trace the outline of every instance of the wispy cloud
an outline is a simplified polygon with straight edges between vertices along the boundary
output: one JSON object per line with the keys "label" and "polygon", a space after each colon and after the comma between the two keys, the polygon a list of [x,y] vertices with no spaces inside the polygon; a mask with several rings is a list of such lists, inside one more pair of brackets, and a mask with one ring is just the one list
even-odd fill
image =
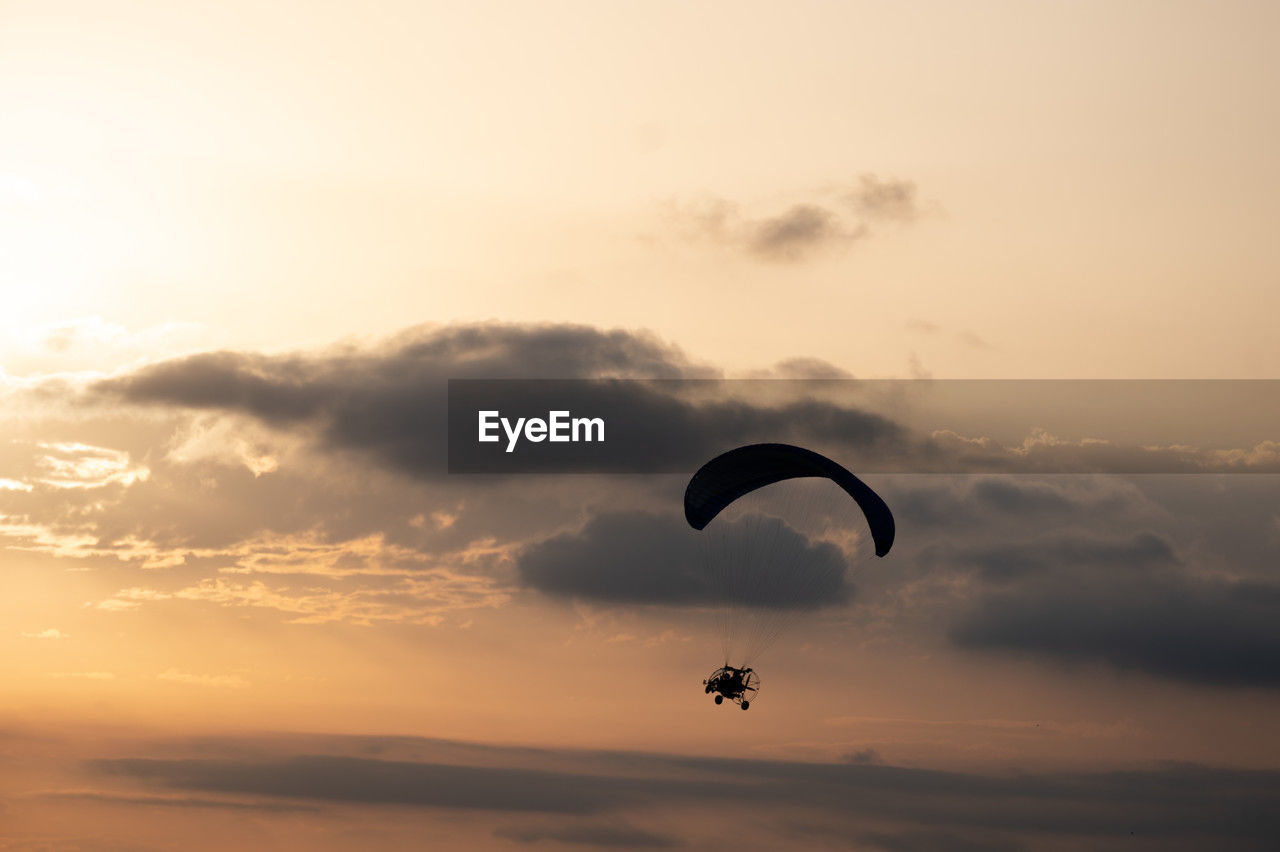
{"label": "wispy cloud", "polygon": [[857,186],[847,194],[847,200],[856,212],[866,219],[873,221],[892,221],[902,223],[913,222],[925,214],[918,196],[918,192],[915,182],[892,178],[882,178],[872,174],[862,174],[859,179]]}
{"label": "wispy cloud", "polygon": [[46,639],[54,640],[66,638],[66,634],[55,628],[49,628],[44,630],[35,632],[22,632],[23,638]]}
{"label": "wispy cloud", "polygon": [[[517,748],[430,740],[368,738],[383,755],[375,759],[342,753],[366,748],[359,737],[329,743],[343,752],[289,753],[287,742],[255,745],[256,758],[245,758],[242,744],[204,742],[200,757],[126,757],[90,761],[88,768],[100,779],[116,778],[183,794],[235,795],[240,801],[301,801],[431,808],[458,813],[479,810],[526,819],[496,829],[505,838],[534,842],[540,839],[659,846],[692,840],[705,828],[721,837],[749,811],[755,838],[780,846],[802,834],[852,837],[877,834],[876,849],[920,834],[924,825],[933,836],[951,838],[945,848],[966,848],[986,841],[984,848],[1094,844],[1113,838],[1143,849],[1158,849],[1187,836],[1235,848],[1263,848],[1280,826],[1270,802],[1280,791],[1280,773],[1183,765],[1110,772],[975,774],[886,765],[872,750],[835,764],[646,753]],[[643,832],[630,828],[635,817],[655,810],[671,816],[647,822]]]}
{"label": "wispy cloud", "polygon": [[797,200],[779,210],[767,211],[735,201],[717,197],[691,203],[669,205],[670,217],[685,236],[737,249],[754,258],[772,262],[795,263],[838,252],[871,235],[871,224],[908,224],[924,216],[913,182],[863,174],[853,187],[828,188],[821,191],[802,194]]}
{"label": "wispy cloud", "polygon": [[158,674],[157,679],[170,682],[204,687],[227,688],[244,688],[249,686],[249,681],[237,674],[212,675],[208,674],[195,674],[175,669],[169,669]]}
{"label": "wispy cloud", "polygon": [[446,615],[471,609],[498,607],[511,600],[511,590],[495,579],[465,568],[470,554],[434,555],[387,543],[380,535],[352,541],[330,543],[314,537],[266,536],[227,549],[185,554],[203,559],[218,557],[234,560],[222,568],[218,576],[202,578],[198,583],[167,590],[145,586],[125,588],[93,605],[107,611],[130,611],[148,603],[201,602],[224,607],[244,607],[275,610],[294,623],[324,623],[342,621],[364,624],[387,622],[439,624]]}

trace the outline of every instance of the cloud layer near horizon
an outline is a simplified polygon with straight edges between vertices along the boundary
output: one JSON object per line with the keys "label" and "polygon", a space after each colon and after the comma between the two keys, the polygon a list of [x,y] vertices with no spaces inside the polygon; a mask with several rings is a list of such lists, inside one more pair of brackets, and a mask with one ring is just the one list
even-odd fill
{"label": "cloud layer near horizon", "polygon": [[[1016,849],[1054,843],[1098,845],[1116,841],[1141,849],[1203,848],[1207,844],[1262,850],[1280,829],[1271,801],[1280,793],[1280,773],[1185,766],[1110,772],[1028,773],[1013,776],[940,771],[854,761],[839,763],[683,756],[658,753],[516,748],[408,738],[311,738],[309,743],[288,740],[205,740],[195,756],[137,756],[91,760],[86,768],[100,783],[133,782],[148,790],[195,796],[235,796],[234,802],[371,805],[434,808],[446,813],[479,810],[494,813],[501,837],[526,843],[552,835],[631,845],[700,845],[753,812],[748,847],[842,839],[873,849],[944,848]],[[610,824],[615,834],[596,833]]]}

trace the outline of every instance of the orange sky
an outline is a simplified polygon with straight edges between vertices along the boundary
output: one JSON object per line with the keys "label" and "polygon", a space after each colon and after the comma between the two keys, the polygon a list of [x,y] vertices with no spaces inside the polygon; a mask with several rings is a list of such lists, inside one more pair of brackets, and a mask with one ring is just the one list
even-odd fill
{"label": "orange sky", "polygon": [[[1278,219],[1276,6],[1268,3],[297,3],[0,3],[0,846],[7,848],[420,848],[424,836],[449,849],[664,845],[721,848],[716,819],[754,819],[758,848],[1075,848],[1113,833],[1101,780],[1075,804],[1055,799],[1065,778],[1121,771],[1249,771],[1250,797],[1275,792],[1280,518],[1274,476],[1031,475],[1015,465],[980,476],[868,475],[899,516],[899,548],[874,561],[860,532],[835,523],[802,530],[850,559],[853,602],[806,617],[760,664],[766,687],[750,713],[714,708],[698,688],[720,652],[706,607],[559,595],[529,579],[527,553],[557,535],[578,545],[601,514],[679,518],[681,477],[525,477],[494,486],[443,476],[414,456],[414,411],[448,377],[484,366],[505,375],[851,376],[913,378],[1277,378]],[[398,799],[395,764],[499,767],[514,799]],[[266,790],[239,776],[239,767],[316,757],[359,760],[333,777],[377,771],[372,794],[320,793],[291,777]],[[934,773],[866,812],[810,794],[813,763],[852,785],[896,791],[894,771]],[[958,789],[1024,772],[1054,804],[1018,823],[1007,791],[974,806]],[[1216,819],[1174,830],[1177,803],[1160,799],[1136,830],[1151,849],[1218,836]],[[618,798],[568,813],[583,771]],[[1243,464],[1275,464],[1279,435],[1250,436]],[[716,773],[781,785],[761,804]],[[1012,436],[979,412],[962,440]],[[520,796],[564,782],[566,800],[531,805]],[[1053,633],[1058,611],[1102,627]],[[1062,827],[1088,814],[1101,826],[1090,839]],[[1164,423],[1159,449],[1196,442]],[[416,780],[408,788],[450,791],[462,781]],[[555,780],[519,774],[526,765],[555,768]]]}
{"label": "orange sky", "polygon": [[[349,4],[121,4],[107,14],[92,4],[5,3],[0,95],[5,124],[0,145],[8,373],[65,366],[100,368],[159,350],[235,344],[270,349],[395,330],[412,321],[553,320],[651,329],[708,359],[744,369],[804,352],[874,375],[906,375],[911,353],[941,376],[1269,377],[1276,254],[1270,235],[1280,178],[1269,144],[1280,123],[1271,93],[1275,7],[1270,3],[884,4],[808,4],[785,12],[768,4],[379,4],[377,13]],[[915,184],[918,210],[911,221],[870,219],[865,240],[817,247],[800,262],[758,261],[714,240],[694,239],[678,212],[721,198],[750,218],[774,217],[795,203],[837,206],[864,172]],[[100,322],[56,358],[39,344],[48,325]],[[726,318],[711,329],[698,320],[712,309]]]}

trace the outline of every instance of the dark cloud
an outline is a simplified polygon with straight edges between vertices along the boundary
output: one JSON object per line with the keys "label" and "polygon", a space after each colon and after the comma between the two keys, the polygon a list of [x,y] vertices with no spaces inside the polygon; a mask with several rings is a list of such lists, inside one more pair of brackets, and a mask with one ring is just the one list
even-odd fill
{"label": "dark cloud", "polygon": [[533,827],[516,827],[499,829],[494,832],[494,836],[522,843],[538,843],[545,841],[574,845],[613,848],[668,848],[682,845],[676,838],[644,830],[631,826],[611,824],[565,825]]}
{"label": "dark cloud", "polygon": [[[1280,586],[1273,566],[1280,532],[1275,520],[1276,479],[1272,477],[1003,477],[893,478],[881,491],[898,520],[899,539],[891,559],[869,561],[858,570],[860,596],[871,608],[889,602],[902,637],[943,625],[952,644],[969,652],[1011,654],[1057,666],[1095,665],[1199,686],[1274,689],[1280,686]],[[911,588],[907,602],[895,602],[905,586]]]}
{"label": "dark cloud", "polygon": [[901,222],[905,223],[914,221],[922,215],[917,196],[917,188],[914,182],[889,178],[882,179],[873,174],[865,174],[860,177],[858,186],[848,195],[849,202],[856,212],[866,219]]}
{"label": "dark cloud", "polygon": [[873,748],[867,748],[847,754],[845,759],[851,763],[860,765],[875,764],[879,764],[883,762],[879,753]]}
{"label": "dark cloud", "polygon": [[1017,852],[1028,847],[1018,841],[987,838],[954,833],[923,830],[896,832],[865,832],[857,836],[857,841],[862,847],[883,852]]}
{"label": "dark cloud", "polygon": [[[514,748],[423,741],[418,750],[449,753],[455,762],[305,755],[240,758],[130,758],[93,761],[89,767],[101,778],[119,778],[169,790],[279,799],[561,815],[559,824],[499,829],[503,836],[516,840],[670,845],[682,837],[665,822],[639,833],[623,828],[601,834],[602,819],[642,813],[693,814],[697,824],[720,833],[742,827],[741,814],[750,812],[752,839],[763,844],[796,841],[800,835],[861,838],[887,849],[1044,847],[1050,845],[1100,847],[1119,840],[1136,849],[1267,848],[1280,831],[1275,801],[1280,792],[1280,771],[1228,769],[1181,765],[1141,770],[990,775],[857,763],[813,763],[655,754]],[[232,743],[229,754],[247,750]]]}
{"label": "dark cloud", "polygon": [[[405,333],[378,350],[346,350],[310,356],[277,356],[227,352],[204,354],[163,362],[96,385],[93,391],[137,402],[247,414],[274,426],[314,430],[329,447],[367,452],[395,471],[417,476],[442,475],[447,465],[447,380],[473,378],[708,378],[715,374],[646,336],[574,326],[494,326],[454,327]],[[677,396],[680,388],[660,382],[593,386],[593,397],[610,422],[639,424],[637,451],[656,469],[691,470],[728,446],[762,440],[808,440],[840,447],[902,455],[909,443],[906,429],[880,415],[815,399],[772,405],[735,401],[694,402]]]}
{"label": "dark cloud", "polygon": [[973,498],[991,507],[1010,514],[1023,515],[1047,512],[1063,512],[1072,508],[1073,504],[1062,492],[1044,483],[1032,482],[1021,482],[1006,478],[983,478],[974,483],[970,493]]}
{"label": "dark cloud", "polygon": [[158,760],[135,758],[106,759],[93,762],[91,768],[102,774],[130,777],[173,789],[372,804],[392,804],[505,811],[588,814],[619,805],[628,796],[644,790],[648,785],[622,778],[596,779],[586,775],[521,768],[464,766],[404,761],[372,760],[340,756],[308,755],[268,761],[201,759]]}
{"label": "dark cloud", "polygon": [[863,226],[851,227],[842,223],[833,211],[811,204],[801,204],[792,207],[777,216],[748,224],[749,235],[746,246],[754,253],[769,260],[797,261],[819,248],[847,244],[864,236],[867,232]]}
{"label": "dark cloud", "polygon": [[90,804],[118,805],[168,808],[222,809],[235,811],[278,812],[284,813],[303,812],[315,812],[321,809],[314,805],[257,800],[247,801],[206,797],[141,795],[125,795],[82,791],[78,792],[57,792],[40,794],[40,798],[58,801],[66,801]]}
{"label": "dark cloud", "polygon": [[137,401],[243,411],[272,422],[292,422],[342,410],[353,403],[397,399],[405,407],[412,401],[399,396],[428,386],[437,392],[447,379],[486,378],[711,378],[716,372],[693,364],[677,349],[659,342],[653,335],[572,325],[519,325],[480,324],[406,330],[380,346],[363,349],[346,348],[315,354],[270,355],[228,351],[199,354],[158,363],[123,377],[98,383],[95,389]]}
{"label": "dark cloud", "polygon": [[616,603],[681,604],[724,603],[731,588],[738,590],[736,603],[771,608],[810,608],[845,602],[851,597],[852,588],[845,580],[845,558],[833,544],[811,541],[774,517],[751,517],[720,521],[715,544],[729,552],[748,552],[747,548],[768,543],[770,563],[788,568],[753,581],[748,561],[720,567],[734,572],[735,583],[718,576],[706,559],[704,533],[694,532],[679,515],[662,516],[645,513],[620,513],[594,517],[580,532],[560,535],[529,547],[518,559],[518,572],[525,585],[550,594]]}
{"label": "dark cloud", "polygon": [[[1209,575],[1184,560],[1170,538],[1149,531],[1108,539],[1079,533],[1055,533],[996,544],[927,546],[919,556],[923,564],[975,572],[979,591],[976,602],[954,622],[949,636],[959,647],[1022,653],[1063,662],[1106,664],[1116,668],[1194,683],[1218,686],[1280,688],[1280,585],[1269,578],[1241,580]],[[998,504],[1013,497],[999,494]]]}
{"label": "dark cloud", "polygon": [[[712,455],[734,445],[756,441],[792,441],[852,459],[858,472],[1179,472],[1280,470],[1280,448],[1265,441],[1247,450],[1217,451],[1188,445],[1152,446],[1093,439],[1064,440],[1036,428],[1011,443],[959,434],[936,420],[912,421],[910,383],[873,388],[852,380],[838,402],[797,384],[786,399],[763,386],[717,384],[718,374],[647,335],[577,326],[530,326],[493,324],[410,330],[379,347],[342,349],[307,355],[270,355],[230,352],[208,353],[162,362],[94,385],[92,394],[135,402],[248,415],[272,426],[314,433],[329,447],[367,452],[393,470],[420,477],[444,473],[447,453],[447,388],[449,379],[595,379],[581,390],[613,424],[633,424],[625,442],[611,441],[610,447],[627,446],[623,468],[634,469],[639,458],[648,471],[689,472]],[[1071,392],[1028,386],[1054,410],[1098,401],[1096,388],[1072,386]],[[831,366],[803,359],[780,364],[775,374],[809,378],[838,376]],[[563,446],[544,443],[507,458],[499,445],[483,445],[511,462],[560,453]],[[504,395],[546,407],[546,394],[528,383],[504,387]],[[708,379],[698,387],[667,379]],[[1017,386],[1000,390],[985,386],[984,392],[1022,393]],[[622,377],[646,381],[612,382]]]}
{"label": "dark cloud", "polygon": [[1118,540],[1101,539],[1078,535],[959,549],[951,555],[955,564],[978,569],[985,580],[1000,582],[1029,575],[1036,579],[1049,575],[1078,581],[1084,577],[1123,578],[1136,576],[1147,577],[1146,568],[1178,564],[1172,544],[1165,538],[1149,532]]}
{"label": "dark cloud", "polygon": [[921,479],[894,479],[883,494],[889,500],[900,526],[918,540],[944,527],[949,542],[965,531],[990,539],[998,531],[997,540],[1002,540],[1010,529],[1024,529],[1024,534],[1044,529],[1060,529],[1067,524],[1090,524],[1108,528],[1134,522],[1133,514],[1142,499],[1121,481],[1097,476],[1059,477],[1051,478],[1011,475],[995,477],[929,477]]}
{"label": "dark cloud", "polygon": [[1070,662],[1103,662],[1115,667],[1199,684],[1280,689],[1280,584],[1194,579],[1174,572],[1136,577],[1129,575],[1108,579],[1086,576],[1074,581],[1066,577],[1019,583],[1015,588],[988,594],[951,632],[954,643],[966,648],[1017,651]]}
{"label": "dark cloud", "polygon": [[1090,438],[1066,441],[1036,428],[1019,443],[1003,443],[988,436],[969,437],[944,428],[934,430],[927,439],[914,444],[911,459],[915,466],[913,472],[1026,473],[1058,474],[1065,473],[1100,473],[1147,474],[1237,472],[1260,473],[1280,472],[1280,458],[1275,441],[1264,441],[1252,447],[1221,450],[1182,444],[1164,446]]}

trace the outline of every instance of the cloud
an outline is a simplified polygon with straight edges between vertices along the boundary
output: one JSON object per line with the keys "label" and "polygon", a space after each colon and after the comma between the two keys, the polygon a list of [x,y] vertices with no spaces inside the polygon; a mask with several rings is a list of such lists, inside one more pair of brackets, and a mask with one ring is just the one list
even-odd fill
{"label": "cloud", "polygon": [[221,417],[216,414],[210,414],[183,425],[171,440],[166,459],[179,464],[190,465],[194,463],[207,462],[228,465],[241,465],[256,477],[276,472],[279,468],[280,460],[273,445],[275,437],[247,418]]}
{"label": "cloud", "polygon": [[[857,835],[856,840],[861,847],[880,852],[1020,852],[1028,847],[1015,841],[959,833],[924,829],[895,832],[864,832]],[[820,831],[798,832],[801,836],[818,836],[833,841],[849,839],[838,834],[831,836]]]}
{"label": "cloud", "polygon": [[169,669],[155,676],[159,679],[170,682],[207,687],[230,688],[244,688],[249,686],[249,682],[239,675],[217,675],[195,674],[175,669]]}
{"label": "cloud", "polygon": [[912,318],[907,320],[904,325],[907,330],[927,334],[934,334],[941,331],[941,326],[935,323],[925,320],[917,318]]}
{"label": "cloud", "polygon": [[714,198],[681,207],[674,205],[673,217],[687,236],[734,248],[756,259],[769,262],[796,263],[844,249],[870,235],[869,222],[911,224],[923,215],[915,184],[910,181],[880,178],[873,174],[863,174],[851,189],[847,184],[826,191],[805,193],[779,212],[767,213],[760,212],[744,213],[742,204],[722,198]]}
{"label": "cloud", "polygon": [[746,379],[781,379],[829,381],[854,379],[854,375],[844,368],[821,359],[806,357],[797,357],[782,360],[769,369],[755,370],[747,372]]}
{"label": "cloud", "polygon": [[1008,478],[983,478],[974,483],[970,493],[973,499],[1006,513],[1018,515],[1037,514],[1047,512],[1063,512],[1073,507],[1073,502],[1060,490],[1040,482],[1022,482]]}
{"label": "cloud", "polygon": [[866,748],[847,754],[845,759],[850,763],[859,765],[880,764],[884,762],[877,750],[873,748]]}
{"label": "cloud", "polygon": [[1083,572],[1078,580],[1065,577],[1020,584],[1013,589],[991,592],[951,630],[955,644],[970,649],[1016,651],[1069,662],[1102,662],[1114,667],[1199,684],[1234,687],[1280,688],[1280,583],[1194,579],[1180,574],[1134,575],[1129,566],[1114,565],[1121,576],[1106,579]]}
{"label": "cloud", "polygon": [[[1190,564],[1168,536],[1147,531],[1109,538],[1094,534],[1053,532],[1053,517],[1067,524],[1083,517],[1080,510],[1058,508],[1047,491],[1038,497],[1052,512],[1043,516],[1046,533],[993,544],[932,544],[923,548],[917,561],[936,570],[971,572],[975,596],[954,619],[948,635],[955,645],[970,650],[1014,652],[1065,663],[1101,663],[1111,667],[1190,683],[1226,687],[1280,688],[1280,587],[1267,572],[1253,578],[1208,573],[1198,562]],[[1017,503],[1017,495],[988,487],[981,489],[999,505]]]}
{"label": "cloud", "polygon": [[847,195],[848,201],[855,211],[865,219],[906,223],[913,222],[923,214],[917,198],[917,188],[914,182],[889,178],[883,179],[873,174],[865,174],[860,177],[858,186]]}
{"label": "cloud", "polygon": [[175,808],[220,809],[266,813],[310,813],[318,811],[317,806],[257,801],[249,802],[216,798],[183,796],[125,795],[88,791],[58,791],[38,794],[39,798],[54,801],[67,801],[75,803]]}
{"label": "cloud", "polygon": [[1174,473],[1280,473],[1280,444],[1265,439],[1248,448],[1215,449],[1184,444],[1140,444],[1093,437],[1066,439],[1035,426],[1021,441],[1001,442],[985,435],[967,436],[946,428],[934,430],[925,441],[908,443],[913,449],[914,472],[1107,473],[1139,474]]}
{"label": "cloud", "polygon": [[162,362],[94,385],[94,392],[134,402],[248,414],[269,425],[288,428],[315,427],[330,446],[369,450],[404,471],[442,471],[447,380],[477,378],[606,378],[707,377],[714,374],[689,362],[679,350],[662,344],[650,335],[566,325],[528,326],[494,324],[412,329],[378,347],[276,356],[229,351],[201,354]]}
{"label": "cloud", "polygon": [[865,227],[843,225],[833,211],[811,204],[799,204],[774,217],[743,223],[746,246],[753,253],[763,258],[780,261],[797,261],[822,248],[849,244],[866,235]]}
{"label": "cloud", "polygon": [[171,322],[140,329],[129,329],[96,316],[84,316],[47,325],[13,328],[0,343],[0,358],[10,376],[33,375],[109,369],[154,358],[159,354],[172,355],[201,348],[211,336],[197,323]]}
{"label": "cloud", "polygon": [[66,638],[66,634],[55,628],[49,628],[42,631],[34,632],[22,632],[23,638],[50,639],[59,639]]}
{"label": "cloud", "polygon": [[149,476],[147,467],[132,463],[127,452],[73,442],[40,442],[32,482],[55,488],[97,489],[112,484],[130,485]]}
{"label": "cloud", "polygon": [[[447,466],[447,380],[471,378],[713,378],[716,372],[692,364],[682,353],[645,335],[598,331],[587,327],[491,325],[420,329],[402,334],[381,348],[281,356],[229,352],[209,353],[163,362],[94,385],[93,394],[134,402],[249,415],[272,427],[311,431],[328,447],[368,453],[391,470],[419,477],[443,476]],[[615,423],[644,424],[644,451],[656,469],[692,469],[726,446],[758,440],[807,439],[903,454],[907,431],[881,415],[816,399],[777,405],[730,400],[690,401],[669,385],[640,383],[632,385],[602,385],[592,398],[607,410],[596,413]]]}
{"label": "cloud", "polygon": [[[283,355],[208,353],[132,370],[99,385],[92,396],[118,417],[117,401],[154,406],[145,422],[161,424],[126,450],[67,452],[80,479],[98,480],[146,463],[150,476],[96,488],[0,489],[0,529],[16,546],[99,561],[177,570],[125,577],[93,594],[100,609],[227,607],[301,623],[447,623],[452,613],[507,605],[522,586],[561,597],[626,604],[710,605],[716,594],[680,542],[680,477],[445,478],[441,427],[448,376],[536,375],[562,368],[583,376],[720,377],[718,372],[649,336],[571,326],[483,326],[416,328],[383,343]],[[1273,646],[1264,550],[1243,548],[1274,530],[1273,509],[1254,525],[1254,515],[1214,510],[1210,554],[1231,554],[1230,564],[1207,565],[1177,537],[1193,523],[1209,528],[1204,507],[1161,509],[1115,478],[980,477],[876,478],[900,523],[894,559],[860,565],[858,618],[883,616],[894,642],[946,633],[965,652],[1021,651],[1043,660],[1094,662],[1200,684],[1275,684],[1264,658]],[[838,458],[929,469],[1061,470],[1122,465],[1149,454],[1156,469],[1169,469],[1167,458],[1204,459],[1188,448],[1157,449],[1058,439],[1044,432],[1012,444],[954,434],[922,435],[895,419],[912,401],[883,415],[816,397],[793,402],[672,395],[651,384],[645,393],[625,400],[638,417],[668,424],[651,435],[653,458],[679,459],[690,471],[725,444],[780,437],[828,451]],[[793,556],[827,554],[855,551],[860,524],[793,525]],[[853,588],[833,569],[822,583],[776,596],[798,609],[848,601]],[[1045,635],[1054,619],[1024,625],[1017,612],[1048,610],[1061,600],[1089,623],[1074,636]],[[1117,626],[1137,619],[1157,625],[1148,632],[1181,655],[1151,649]],[[38,461],[14,469],[30,480],[48,448],[29,442],[0,446],[0,453],[31,452]],[[1241,602],[1239,580],[1195,578],[1215,572],[1252,576],[1261,598]],[[831,366],[799,359],[774,369],[824,377]],[[1259,484],[1249,506],[1275,506],[1261,478],[1236,477]],[[257,424],[240,446],[222,419]],[[111,442],[87,435],[76,446],[105,450]],[[649,635],[647,629],[626,623],[611,634]],[[278,470],[265,474],[253,461],[279,458]],[[1150,590],[1164,591],[1164,599],[1136,604]],[[1190,633],[1201,651],[1177,644]]]}
{"label": "cloud", "polygon": [[222,566],[217,575],[167,590],[145,586],[124,587],[95,605],[100,609],[119,612],[136,608],[145,603],[191,601],[223,606],[274,610],[296,624],[393,622],[436,625],[452,612],[501,606],[512,597],[508,588],[479,571],[472,553],[470,566],[466,556],[428,555],[412,549],[390,545],[380,536],[329,543],[312,536],[278,536],[264,535],[230,548],[213,551],[187,551],[180,559],[198,562],[223,557],[235,562]]}
{"label": "cloud", "polygon": [[[904,325],[905,330],[934,337],[944,332],[944,328],[936,323],[918,318],[907,319]],[[985,339],[972,330],[962,329],[954,332],[954,338],[959,342],[971,348],[978,349],[993,349],[992,345]]]}
{"label": "cloud", "polygon": [[[794,385],[792,397],[753,392],[751,384],[697,385],[660,381],[615,382],[611,379],[721,379],[720,374],[647,335],[577,326],[491,324],[412,329],[380,345],[287,355],[229,352],[207,353],[165,361],[94,384],[89,398],[249,417],[268,427],[317,440],[322,447],[359,452],[392,471],[420,478],[441,477],[447,468],[448,379],[573,377],[599,381],[563,389],[589,400],[595,416],[634,428],[609,446],[626,446],[630,459],[643,458],[649,471],[692,471],[708,457],[736,444],[770,440],[790,441],[859,460],[858,472],[1256,472],[1280,470],[1280,444],[1267,439],[1232,450],[1180,444],[1113,442],[1105,437],[1063,438],[1033,424],[1020,440],[962,434],[944,425],[964,413],[928,412],[929,395],[914,409],[911,383],[875,387],[852,381],[839,401]],[[207,423],[187,433],[174,452],[176,460],[230,458],[258,475],[279,468],[276,453],[260,435],[237,446]],[[1122,404],[1086,386],[1072,385],[1065,389],[1038,388],[1040,404]],[[829,379],[839,372],[818,361],[794,359],[780,363],[771,375]],[[545,393],[527,385],[503,386],[514,403],[545,404]],[[1010,394],[1018,389],[983,385],[983,391]],[[544,458],[533,450],[519,459]]]}
{"label": "cloud", "polygon": [[1161,536],[1147,532],[1128,538],[1116,540],[1073,535],[959,549],[951,555],[955,564],[979,569],[984,580],[1003,581],[1027,576],[1040,577],[1053,574],[1070,575],[1078,581],[1087,573],[1093,576],[1135,576],[1146,578],[1150,574],[1144,569],[1178,564],[1172,544]]}
{"label": "cloud", "polygon": [[897,560],[892,567],[872,561],[858,574],[862,602],[897,622],[897,640],[941,626],[951,646],[971,655],[1014,657],[1063,670],[1091,667],[1161,679],[1192,687],[1276,689],[1280,684],[1280,589],[1272,564],[1277,537],[1270,530],[1276,482],[1270,477],[1004,477],[896,479],[882,492],[900,522]]}
{"label": "cloud", "polygon": [[[126,757],[91,761],[88,768],[100,779],[116,778],[186,795],[233,794],[240,800],[340,802],[350,805],[386,805],[555,817],[557,821],[499,827],[499,836],[514,840],[667,845],[737,830],[749,814],[753,839],[775,848],[803,837],[861,837],[874,848],[895,849],[1105,846],[1110,840],[1144,850],[1179,848],[1266,848],[1280,828],[1273,803],[1280,790],[1280,771],[1178,765],[1118,771],[986,774],[932,770],[862,762],[822,763],[626,752],[510,747],[405,738],[344,738],[342,748],[364,751],[366,756],[287,753],[288,743],[202,741],[200,751],[228,757]],[[646,831],[636,832],[618,819],[649,814]],[[368,753],[415,752],[415,758],[370,758]]]}
{"label": "cloud", "polygon": [[598,847],[647,848],[667,848],[683,845],[675,838],[625,825],[611,824],[570,824],[556,826],[516,827],[499,829],[494,832],[495,837],[533,844],[548,841],[555,843]]}
{"label": "cloud", "polygon": [[717,533],[726,552],[749,552],[748,548],[768,546],[768,554],[758,557],[774,565],[787,566],[787,570],[770,574],[770,583],[752,573],[749,560],[723,566],[734,573],[734,580],[719,577],[704,554],[703,534],[689,529],[683,518],[638,512],[601,515],[590,520],[579,532],[563,534],[530,546],[517,559],[518,572],[524,585],[554,595],[618,603],[669,604],[724,604],[732,588],[738,590],[735,603],[770,608],[810,608],[847,602],[853,591],[845,579],[846,562],[840,550],[828,542],[812,542],[776,518],[753,516],[726,521]]}
{"label": "cloud", "polygon": [[646,782],[545,770],[364,759],[340,756],[306,755],[276,760],[250,761],[206,759],[165,760],[126,758],[97,760],[90,764],[97,772],[153,782],[171,789],[244,794],[372,804],[392,804],[505,811],[578,814],[597,813],[622,803],[626,798],[653,786]]}
{"label": "cloud", "polygon": [[[1132,484],[1118,477],[1099,475],[1053,476],[1004,475],[1000,476],[938,476],[893,479],[881,493],[890,504],[906,541],[943,544],[953,548],[972,537],[990,546],[992,541],[1003,543],[1041,531],[1047,532],[1075,524],[1103,530],[1139,523],[1154,524],[1168,519],[1152,516],[1151,505]],[[933,536],[945,536],[941,541],[934,541]]]}
{"label": "cloud", "polygon": [[972,331],[967,330],[957,331],[957,338],[963,343],[971,347],[979,349],[988,349],[992,348],[991,344],[979,335]]}

